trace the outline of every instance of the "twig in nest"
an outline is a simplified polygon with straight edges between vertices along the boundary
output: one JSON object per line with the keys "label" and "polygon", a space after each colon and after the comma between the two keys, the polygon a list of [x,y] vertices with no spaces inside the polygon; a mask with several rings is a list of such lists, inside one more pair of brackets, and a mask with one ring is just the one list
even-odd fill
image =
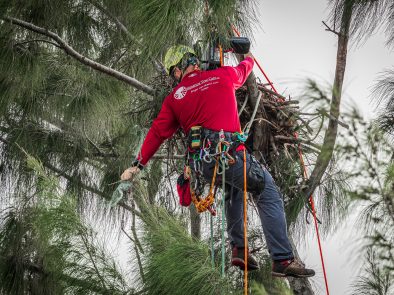
{"label": "twig in nest", "polygon": [[286,143],[282,146],[284,146],[284,152],[287,158],[291,159],[291,161],[295,161],[294,160],[291,155],[290,152],[289,152],[287,147],[289,146],[294,147],[294,145],[292,144]]}
{"label": "twig in nest", "polygon": [[313,143],[309,141],[298,138],[293,137],[289,137],[281,135],[277,135],[276,134],[275,139],[280,140],[295,142],[300,142],[302,144],[311,146],[319,150],[321,150],[321,146]]}
{"label": "twig in nest", "polygon": [[277,147],[276,147],[274,139],[272,135],[270,137],[271,144],[273,149],[276,156],[279,156],[279,153]]}
{"label": "twig in nest", "polygon": [[280,98],[284,100],[287,98],[273,91],[268,89],[261,85],[258,85],[258,89],[262,91],[270,94]]}

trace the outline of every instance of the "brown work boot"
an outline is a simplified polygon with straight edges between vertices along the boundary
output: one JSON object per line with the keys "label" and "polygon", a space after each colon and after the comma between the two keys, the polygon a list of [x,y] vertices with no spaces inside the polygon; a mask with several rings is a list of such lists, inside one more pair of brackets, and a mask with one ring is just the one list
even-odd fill
{"label": "brown work boot", "polygon": [[[246,269],[245,268],[245,262],[244,257],[245,257],[244,253],[244,249],[243,247],[241,248],[233,247],[232,251],[232,255],[231,264],[238,267],[242,270]],[[251,271],[259,269],[259,267],[258,263],[253,256],[251,256],[248,252],[247,267],[248,271]]]}
{"label": "brown work boot", "polygon": [[307,269],[301,262],[294,259],[289,259],[291,260],[278,261],[274,261],[273,264],[272,276],[279,277],[283,277],[290,276],[294,277],[299,278],[311,277],[315,275],[315,271],[311,269]]}

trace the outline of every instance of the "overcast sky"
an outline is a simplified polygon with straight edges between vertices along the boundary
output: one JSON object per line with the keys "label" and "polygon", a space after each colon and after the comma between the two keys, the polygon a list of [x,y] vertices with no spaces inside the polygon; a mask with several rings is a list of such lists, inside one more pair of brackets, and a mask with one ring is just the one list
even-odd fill
{"label": "overcast sky", "polygon": [[[252,45],[252,51],[279,92],[288,95],[296,96],[300,80],[307,77],[312,78],[332,84],[335,69],[337,45],[336,35],[325,31],[322,20],[326,21],[328,13],[327,6],[328,1],[323,0],[305,1],[266,0],[259,2],[260,27],[255,30],[255,41]],[[380,72],[394,66],[394,52],[384,46],[385,40],[383,34],[376,34],[370,38],[361,46],[350,46],[344,82],[344,105],[353,102],[367,118],[373,118],[375,105],[371,101],[370,92]],[[354,254],[356,249],[357,238],[354,218],[350,218],[339,231],[323,240],[323,250],[326,256],[326,266],[331,294],[347,294],[356,271],[360,265],[355,266],[357,259]],[[313,282],[316,289],[316,294],[325,294],[324,284],[316,240],[315,236],[312,236],[307,246],[300,248],[300,254],[308,266],[312,266],[317,270],[317,275]],[[258,73],[257,66],[254,73]]]}

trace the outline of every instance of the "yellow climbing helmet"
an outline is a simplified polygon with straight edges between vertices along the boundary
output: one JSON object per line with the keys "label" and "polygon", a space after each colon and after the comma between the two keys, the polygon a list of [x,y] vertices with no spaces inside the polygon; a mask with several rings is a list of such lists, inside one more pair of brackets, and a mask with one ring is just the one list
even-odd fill
{"label": "yellow climbing helmet", "polygon": [[168,74],[171,75],[173,70],[175,66],[177,66],[182,70],[186,67],[191,64],[199,64],[198,58],[197,57],[193,49],[187,46],[183,45],[175,45],[171,47],[167,50],[167,51],[164,58],[164,65],[166,69]]}

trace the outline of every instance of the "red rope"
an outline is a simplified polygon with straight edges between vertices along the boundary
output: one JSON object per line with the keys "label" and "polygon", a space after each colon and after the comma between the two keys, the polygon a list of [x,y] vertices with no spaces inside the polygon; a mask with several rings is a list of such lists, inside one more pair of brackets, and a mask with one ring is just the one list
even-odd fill
{"label": "red rope", "polygon": [[[269,84],[272,90],[277,93],[277,92],[274,86],[273,85],[273,84],[268,77],[262,68],[260,64],[257,60],[257,59],[253,57],[253,58],[255,62],[258,67]],[[232,28],[234,32],[235,32],[238,37],[240,37],[240,34],[238,30],[232,25]]]}
{"label": "red rope", "polygon": [[[329,290],[327,277],[325,267],[323,252],[321,242],[318,225],[313,197],[312,193],[309,198],[309,200],[311,207],[314,219],[315,228],[317,236],[321,262],[323,271],[326,290],[326,294],[329,295]],[[303,169],[304,178],[307,179],[308,177],[306,167],[303,158],[302,150],[300,144],[298,147],[298,152],[300,159],[301,165]],[[265,73],[260,65],[256,59],[255,57],[254,60],[256,64],[262,73],[274,92],[278,94],[278,93],[274,87],[273,84]],[[239,38],[240,34],[239,31],[232,25],[231,25],[233,30]],[[294,136],[297,140],[299,134],[295,133],[294,132]]]}
{"label": "red rope", "polygon": [[[311,194],[309,198],[309,200],[311,207],[314,220],[315,230],[316,230],[319,249],[320,256],[323,272],[326,290],[326,294],[329,295],[329,290],[328,283],[325,266],[323,253],[320,236],[319,231],[314,202],[313,195]],[[299,155],[301,164],[303,168],[304,178],[307,179],[308,175],[304,161],[301,148],[299,145]],[[295,134],[295,138],[298,138],[298,134],[296,132]]]}

